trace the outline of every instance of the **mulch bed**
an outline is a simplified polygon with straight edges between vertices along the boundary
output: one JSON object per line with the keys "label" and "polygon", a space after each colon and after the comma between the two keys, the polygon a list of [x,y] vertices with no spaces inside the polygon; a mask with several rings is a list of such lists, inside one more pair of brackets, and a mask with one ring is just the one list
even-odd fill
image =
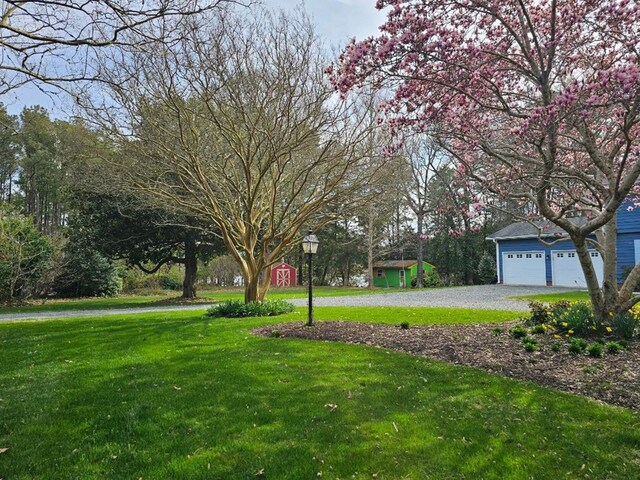
{"label": "mulch bed", "polygon": [[[268,336],[277,329],[282,337],[336,341],[374,346],[441,360],[455,364],[471,366],[512,378],[530,381],[560,390],[583,395],[614,405],[640,409],[640,346],[635,342],[618,354],[605,353],[602,359],[568,353],[565,345],[561,352],[552,352],[549,347],[554,340],[551,335],[537,335],[539,350],[530,353],[525,351],[519,341],[512,338],[506,333],[518,322],[510,322],[499,324],[417,326],[402,330],[399,326],[350,322],[326,321],[317,323],[311,328],[298,323],[286,323],[253,329],[254,334]],[[497,326],[504,331],[498,335],[492,332]]]}

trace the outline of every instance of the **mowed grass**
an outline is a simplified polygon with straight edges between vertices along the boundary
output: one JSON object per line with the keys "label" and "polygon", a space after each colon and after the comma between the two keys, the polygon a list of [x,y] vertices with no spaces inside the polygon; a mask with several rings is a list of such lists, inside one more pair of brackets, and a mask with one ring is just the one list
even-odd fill
{"label": "mowed grass", "polygon": [[[0,325],[0,447],[9,449],[0,455],[0,479],[241,479],[260,478],[283,479],[403,479],[639,478],[640,472],[640,415],[634,412],[476,370],[375,348],[337,343],[254,337],[248,330],[261,324],[303,320],[304,308],[282,318],[234,320],[212,319],[189,312],[160,313],[98,318],[6,323]],[[396,323],[392,316],[412,313],[406,308],[375,316],[369,309],[335,310],[317,308],[316,318],[344,317]],[[455,322],[456,311],[417,309],[415,323]],[[474,313],[457,311],[461,322],[469,321]]]}
{"label": "mowed grass", "polygon": [[513,297],[514,298],[529,301],[535,301],[547,303],[552,303],[564,300],[575,302],[576,301],[583,301],[590,302],[590,298],[587,291],[570,291],[566,292],[543,294],[523,296]]}
{"label": "mowed grass", "polygon": [[[148,307],[163,303],[158,303],[180,296],[180,291],[168,291],[164,294],[144,295],[125,295],[113,297],[98,298],[94,297],[77,299],[52,299],[42,303],[35,302],[30,305],[15,307],[0,307],[0,314],[36,312],[50,312],[80,310],[91,310],[125,308]],[[321,297],[333,296],[364,295],[382,293],[390,293],[402,291],[401,289],[376,289],[329,287],[314,287],[314,296]],[[228,300],[244,300],[244,291],[240,288],[215,291],[209,291],[199,292],[198,297],[209,299],[213,302]],[[270,288],[267,298],[271,300],[284,299],[305,298],[307,294],[307,289],[302,287],[295,288]]]}

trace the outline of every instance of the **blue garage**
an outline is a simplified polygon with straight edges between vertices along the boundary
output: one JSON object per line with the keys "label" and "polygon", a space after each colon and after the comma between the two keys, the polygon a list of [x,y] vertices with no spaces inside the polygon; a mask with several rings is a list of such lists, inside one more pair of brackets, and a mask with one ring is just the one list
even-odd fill
{"label": "blue garage", "polygon": [[[548,222],[522,222],[511,224],[486,238],[495,242],[499,283],[515,285],[548,285],[585,288],[586,284],[574,245],[570,240],[557,242],[550,246],[545,244],[541,239],[550,242],[565,234],[564,230]],[[623,273],[640,262],[640,209],[629,209],[630,204],[623,204],[618,213],[618,264],[617,268],[618,282],[622,283]],[[592,250],[591,255],[598,278],[602,281],[602,260],[597,250]],[[584,223],[585,218],[577,217],[572,221]]]}

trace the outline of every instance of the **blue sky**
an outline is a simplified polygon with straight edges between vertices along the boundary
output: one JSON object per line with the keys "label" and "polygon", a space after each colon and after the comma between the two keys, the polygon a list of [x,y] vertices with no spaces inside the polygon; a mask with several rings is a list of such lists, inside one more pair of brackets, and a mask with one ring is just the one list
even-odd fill
{"label": "blue sky", "polygon": [[[378,26],[384,22],[385,15],[375,9],[375,0],[307,0],[302,3],[316,26],[318,34],[325,39],[327,47],[333,50],[345,44],[350,38],[355,37],[361,39],[378,33]],[[70,111],[70,106],[61,95],[48,95],[40,91],[35,86],[29,86],[17,90],[0,99],[7,107],[10,113],[17,114],[26,106],[41,105],[50,110],[54,117],[62,118],[66,117],[66,112]],[[285,9],[294,8],[301,4],[300,0],[264,0],[264,4]]]}

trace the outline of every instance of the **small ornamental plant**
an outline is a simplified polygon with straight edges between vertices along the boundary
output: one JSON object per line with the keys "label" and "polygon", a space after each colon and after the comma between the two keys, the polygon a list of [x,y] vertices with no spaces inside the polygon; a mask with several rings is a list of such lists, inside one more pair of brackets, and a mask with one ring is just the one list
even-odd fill
{"label": "small ornamental plant", "polygon": [[509,335],[515,339],[521,339],[527,336],[529,334],[528,333],[527,329],[520,325],[516,325],[516,326],[509,330]]}
{"label": "small ornamental plant", "polygon": [[400,325],[401,329],[409,329],[409,327],[410,325],[408,321],[403,321]]}
{"label": "small ornamental plant", "polygon": [[291,312],[295,308],[293,304],[282,300],[259,302],[252,302],[246,303],[236,300],[230,300],[213,305],[208,309],[206,315],[210,317],[240,318],[247,317],[252,317],[275,316]]}
{"label": "small ornamental plant", "polygon": [[502,334],[504,329],[497,327],[493,329],[492,328],[492,332],[494,336],[498,336]]}
{"label": "small ornamental plant", "polygon": [[569,343],[568,348],[569,352],[575,354],[579,354],[583,353],[588,346],[588,342],[586,340],[579,338],[573,338]]}
{"label": "small ornamental plant", "polygon": [[550,348],[553,352],[558,352],[560,351],[562,347],[562,343],[556,341],[556,342],[551,343]]}
{"label": "small ornamental plant", "polygon": [[615,354],[619,353],[623,349],[622,345],[618,342],[612,341],[613,342],[608,342],[604,345],[608,353]]}
{"label": "small ornamental plant", "polygon": [[589,356],[598,358],[602,356],[604,351],[604,347],[601,343],[595,342],[588,346],[586,350],[589,355]]}

